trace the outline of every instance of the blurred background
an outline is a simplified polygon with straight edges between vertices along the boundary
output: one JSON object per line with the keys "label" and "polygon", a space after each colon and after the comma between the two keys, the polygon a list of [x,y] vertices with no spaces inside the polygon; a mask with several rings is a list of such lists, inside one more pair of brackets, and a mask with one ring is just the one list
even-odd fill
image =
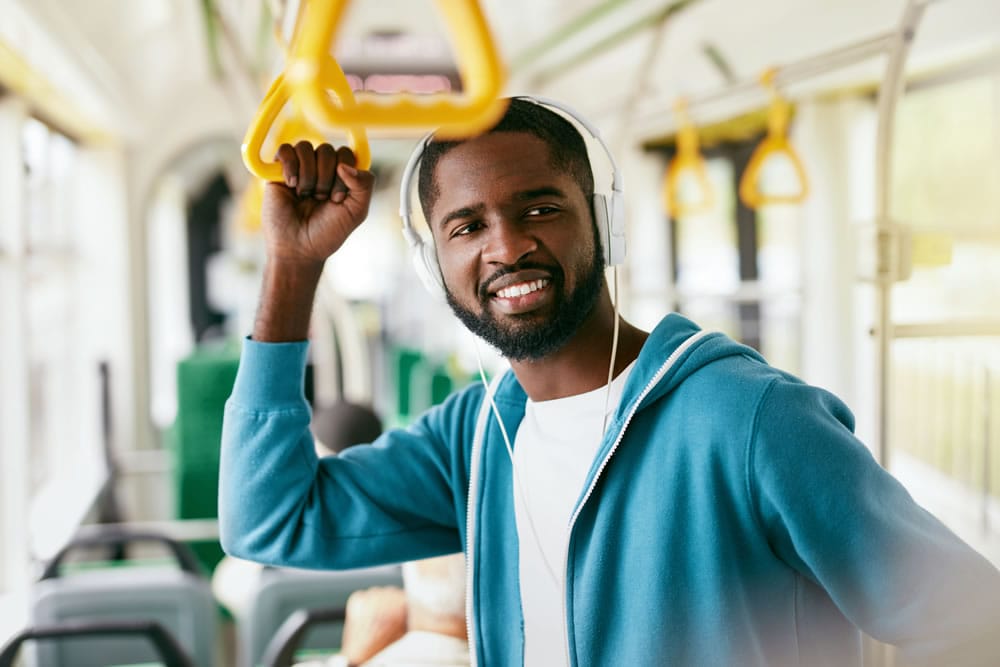
{"label": "blurred background", "polygon": [[[506,75],[503,94],[541,94],[570,104],[601,129],[625,177],[628,255],[619,276],[621,313],[643,328],[673,310],[757,348],[771,363],[838,394],[855,411],[858,435],[923,504],[994,562],[1000,564],[1000,4],[992,0],[482,0],[480,4]],[[252,324],[263,262],[258,183],[241,162],[240,146],[271,81],[284,70],[300,4],[294,0],[0,0],[0,508],[0,640],[25,624],[32,581],[71,540],[100,523],[155,528],[191,547],[207,577],[221,560],[215,523],[221,408],[232,386],[240,345]],[[400,170],[421,132],[371,133],[371,148],[378,187],[368,220],[326,269],[316,315],[307,393],[319,415],[343,401],[371,407],[384,427],[400,425],[477,375],[472,339],[414,279],[397,212]],[[431,0],[354,0],[329,46],[354,90],[383,94],[461,92],[469,87],[449,23]],[[595,159],[598,189],[608,187],[607,165]],[[781,151],[756,155],[767,138],[783,140]],[[345,134],[316,125],[322,136],[341,144]]]}

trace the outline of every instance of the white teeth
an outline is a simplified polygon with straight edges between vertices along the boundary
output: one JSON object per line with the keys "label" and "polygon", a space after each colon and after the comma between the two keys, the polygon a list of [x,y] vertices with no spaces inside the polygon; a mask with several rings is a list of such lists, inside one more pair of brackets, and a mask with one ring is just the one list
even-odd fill
{"label": "white teeth", "polygon": [[501,298],[512,298],[518,296],[522,296],[538,290],[546,286],[550,282],[546,279],[539,279],[507,287],[498,291],[497,296]]}

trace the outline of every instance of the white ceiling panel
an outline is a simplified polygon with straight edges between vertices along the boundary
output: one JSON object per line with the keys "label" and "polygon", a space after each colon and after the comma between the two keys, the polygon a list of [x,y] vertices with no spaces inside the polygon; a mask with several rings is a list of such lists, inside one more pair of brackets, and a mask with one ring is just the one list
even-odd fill
{"label": "white ceiling panel", "polygon": [[[766,67],[785,65],[895,29],[907,0],[542,0],[482,0],[482,6],[505,60],[512,65],[511,92],[538,92],[562,98],[587,112],[606,115],[627,105],[635,115],[654,113],[679,95],[695,98],[726,87],[725,76],[704,53],[709,46],[722,56],[736,80],[754,79]],[[100,75],[103,87],[114,86],[137,118],[182,102],[176,95],[193,81],[210,81],[213,76],[201,0],[14,0],[50,24],[54,33],[71,45],[88,45],[90,68]],[[937,0],[930,5],[917,40],[914,63],[931,53],[968,51],[1000,48],[1000,3],[995,0]],[[295,7],[295,0],[216,0],[229,32],[218,36],[228,76],[248,79],[248,69],[269,58],[273,68],[280,67],[278,52],[266,35],[261,39],[261,13],[266,5]],[[444,28],[433,0],[354,0],[340,35],[345,49],[370,32],[402,32],[440,41]],[[685,6],[667,20],[657,41],[652,19],[676,4]],[[659,44],[649,68],[651,47]],[[649,90],[636,96],[640,84]],[[263,75],[254,84],[263,86]]]}

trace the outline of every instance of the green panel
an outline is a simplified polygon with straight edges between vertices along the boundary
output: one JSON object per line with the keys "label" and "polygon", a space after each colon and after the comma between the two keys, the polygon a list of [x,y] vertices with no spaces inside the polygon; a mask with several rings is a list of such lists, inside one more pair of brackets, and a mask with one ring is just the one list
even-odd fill
{"label": "green panel", "polygon": [[444,401],[455,388],[455,381],[446,368],[442,366],[434,368],[430,378],[430,399],[432,404],[436,405]]}
{"label": "green panel", "polygon": [[446,361],[438,361],[438,357],[430,358],[417,349],[401,346],[393,346],[390,351],[392,375],[390,384],[395,390],[395,416],[390,421],[395,425],[404,425],[429,408],[442,402],[455,390],[463,387],[473,380],[478,380],[478,374],[466,375],[460,372],[454,364]]}
{"label": "green panel", "polygon": [[415,406],[411,390],[413,376],[418,367],[423,363],[423,354],[417,350],[403,347],[393,348],[392,353],[394,361],[392,382],[396,389],[396,412],[398,417],[403,420],[419,412],[419,407]]}
{"label": "green panel", "polygon": [[[239,345],[235,343],[200,346],[188,357],[178,363],[177,372],[178,409],[176,420],[168,435],[174,454],[173,478],[176,503],[176,517],[180,519],[194,519],[217,518],[218,474],[224,404],[232,391],[239,360]],[[218,541],[200,541],[188,543],[206,570],[210,574],[224,555]]]}

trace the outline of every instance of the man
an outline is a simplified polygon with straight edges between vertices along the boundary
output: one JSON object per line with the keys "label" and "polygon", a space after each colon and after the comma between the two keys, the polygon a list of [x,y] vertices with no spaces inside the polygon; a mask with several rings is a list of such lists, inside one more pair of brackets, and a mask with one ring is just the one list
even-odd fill
{"label": "man", "polygon": [[402,430],[333,458],[316,459],[308,435],[301,374],[312,295],[322,266],[367,214],[372,175],[353,169],[350,151],[300,144],[279,149],[285,183],[268,185],[263,212],[268,256],[259,315],[225,417],[221,496],[223,546],[241,557],[304,567],[345,568],[465,551],[469,573],[469,636],[474,662],[498,665],[859,665],[861,630],[899,647],[904,658],[918,664],[996,664],[1000,617],[1000,574],[922,509],[851,434],[852,415],[835,397],[767,365],[756,352],[670,314],[649,334],[624,322],[613,346],[616,315],[603,274],[602,251],[592,205],[593,178],[581,135],[562,116],[529,101],[514,100],[495,129],[462,142],[431,141],[421,161],[420,192],[448,300],[464,323],[507,355],[512,371],[496,382],[493,413],[484,386],[468,387]]}

